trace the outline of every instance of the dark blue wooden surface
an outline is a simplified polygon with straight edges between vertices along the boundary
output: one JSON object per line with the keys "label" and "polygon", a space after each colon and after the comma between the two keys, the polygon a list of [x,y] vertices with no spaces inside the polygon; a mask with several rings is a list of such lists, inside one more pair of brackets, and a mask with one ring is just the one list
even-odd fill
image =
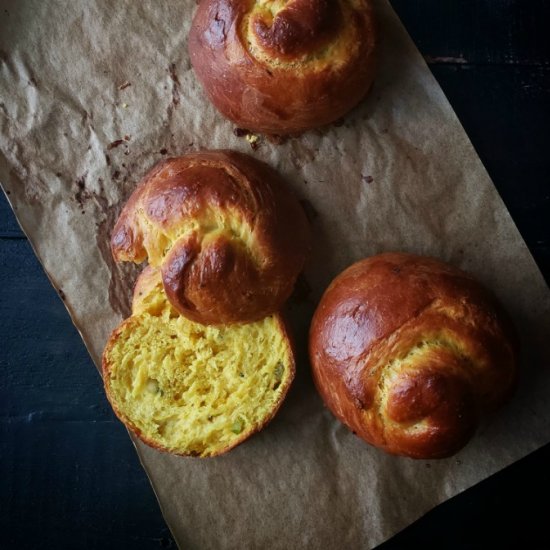
{"label": "dark blue wooden surface", "polygon": [[2,314],[0,369],[0,548],[164,548],[173,544],[159,511],[157,503],[125,430],[114,417],[104,395],[98,374],[54,289],[50,286],[27,241],[22,238],[2,197],[2,225],[0,229],[0,306]]}
{"label": "dark blue wooden surface", "polygon": [[[46,278],[2,196],[0,200],[0,421],[0,549],[78,548],[83,549],[131,548],[136,549],[175,547],[125,430],[115,419],[105,399],[99,377],[60,300]],[[546,38],[550,12],[547,1],[479,0],[475,2],[394,0],[394,5],[453,105],[548,281],[550,276],[550,156],[548,152],[550,120],[550,43]],[[550,548],[550,535],[547,529],[550,487],[550,445],[441,506],[382,546],[386,550],[401,548]]]}

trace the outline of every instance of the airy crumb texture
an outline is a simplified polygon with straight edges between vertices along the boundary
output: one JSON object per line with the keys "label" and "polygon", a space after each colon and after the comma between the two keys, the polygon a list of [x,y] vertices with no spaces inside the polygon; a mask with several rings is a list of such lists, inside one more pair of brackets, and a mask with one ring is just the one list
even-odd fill
{"label": "airy crumb texture", "polygon": [[276,314],[253,324],[214,327],[197,324],[179,315],[167,302],[160,282],[134,301],[134,314],[114,331],[104,353],[103,364],[106,391],[115,411],[124,423],[150,445],[177,454],[203,457],[217,455],[230,449],[260,429],[272,418],[282,401],[294,376],[294,362],[291,347],[281,319]]}

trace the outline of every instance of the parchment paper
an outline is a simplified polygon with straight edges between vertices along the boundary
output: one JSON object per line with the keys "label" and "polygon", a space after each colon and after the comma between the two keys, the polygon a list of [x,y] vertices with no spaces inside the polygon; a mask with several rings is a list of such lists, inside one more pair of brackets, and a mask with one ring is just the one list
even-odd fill
{"label": "parchment paper", "polygon": [[[203,460],[177,458],[158,453],[137,442],[138,453],[155,489],[168,524],[181,548],[370,548],[388,538],[434,506],[538,448],[550,439],[548,348],[550,301],[545,283],[488,176],[442,92],[386,0],[376,1],[381,28],[380,71],[370,98],[345,118],[343,124],[277,145],[263,142],[255,152],[207,102],[192,73],[185,43],[195,1],[58,1],[4,0],[0,17],[0,179],[20,222],[52,282],[59,291],[97,366],[110,330],[127,314],[131,283],[138,269],[114,266],[108,247],[108,236],[122,204],[142,175],[160,158],[202,148],[232,148],[255,154],[281,171],[308,207],[315,235],[315,249],[298,292],[289,305],[300,353],[297,381],[278,416],[267,429],[224,457]],[[460,454],[448,460],[428,462],[389,457],[357,439],[325,410],[314,390],[305,353],[307,325],[315,303],[331,278],[354,260],[389,249],[423,253],[445,259],[475,274],[501,298],[513,315],[523,335],[524,356],[521,386],[511,405],[492,419]]]}

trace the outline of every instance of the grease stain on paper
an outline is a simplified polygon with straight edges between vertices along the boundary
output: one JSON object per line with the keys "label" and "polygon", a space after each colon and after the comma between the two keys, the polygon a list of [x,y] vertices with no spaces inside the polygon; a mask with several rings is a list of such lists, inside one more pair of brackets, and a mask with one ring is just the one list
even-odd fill
{"label": "grease stain on paper", "polygon": [[131,292],[136,278],[141,268],[131,263],[116,264],[112,255],[110,243],[111,232],[125,201],[114,207],[110,205],[106,196],[103,177],[97,180],[97,191],[88,187],[87,182],[88,175],[86,171],[74,181],[74,197],[83,214],[87,206],[91,205],[95,207],[94,217],[99,220],[96,224],[96,242],[102,258],[108,269],[110,276],[108,294],[109,302],[113,310],[124,317],[128,317],[131,311]]}

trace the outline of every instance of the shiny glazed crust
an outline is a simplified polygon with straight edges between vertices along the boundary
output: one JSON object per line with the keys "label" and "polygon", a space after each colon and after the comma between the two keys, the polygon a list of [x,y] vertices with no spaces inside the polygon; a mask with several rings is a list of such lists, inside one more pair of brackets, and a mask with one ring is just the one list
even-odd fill
{"label": "shiny glazed crust", "polygon": [[475,431],[481,414],[496,409],[510,396],[516,382],[518,344],[513,326],[492,295],[466,273],[437,260],[407,254],[389,253],[369,258],[352,265],[334,280],[324,294],[311,323],[309,349],[315,383],[328,408],[355,433],[368,442],[390,453],[417,458],[439,458],[452,455],[465,445]]}
{"label": "shiny glazed crust", "polygon": [[228,118],[241,127],[251,131],[280,135],[292,135],[336,121],[356,105],[366,95],[373,81],[375,68],[375,28],[370,0],[202,0],[197,10],[189,35],[189,52],[194,69],[212,103]]}
{"label": "shiny glazed crust", "polygon": [[142,180],[124,208],[113,230],[111,244],[115,260],[140,263],[148,259],[150,265],[161,268],[164,287],[169,300],[178,311],[191,320],[205,324],[217,324],[255,321],[279,310],[291,293],[297,276],[303,267],[310,245],[309,227],[303,209],[275,171],[265,164],[246,155],[229,151],[211,151],[191,154],[161,162]]}
{"label": "shiny glazed crust", "polygon": [[[109,383],[110,379],[109,373],[114,367],[106,358],[110,355],[110,351],[127,327],[139,322],[139,314],[142,299],[148,295],[158,283],[158,272],[153,268],[147,266],[138,278],[134,290],[132,308],[132,316],[121,323],[111,334],[102,356],[102,374],[106,395],[116,415],[123,424],[141,440],[149,446],[160,451],[184,457],[198,457],[194,453],[175,452],[160,445],[137,427],[117,405],[116,401],[113,397]],[[277,413],[285,399],[295,377],[296,368],[295,361],[295,344],[284,318],[280,313],[273,316],[277,322],[279,329],[289,346],[289,373],[279,399],[272,407],[261,423],[252,431],[245,433],[240,437],[235,439],[229,444],[218,449],[213,453],[205,457],[210,458],[224,454],[236,447],[267,426]]]}

